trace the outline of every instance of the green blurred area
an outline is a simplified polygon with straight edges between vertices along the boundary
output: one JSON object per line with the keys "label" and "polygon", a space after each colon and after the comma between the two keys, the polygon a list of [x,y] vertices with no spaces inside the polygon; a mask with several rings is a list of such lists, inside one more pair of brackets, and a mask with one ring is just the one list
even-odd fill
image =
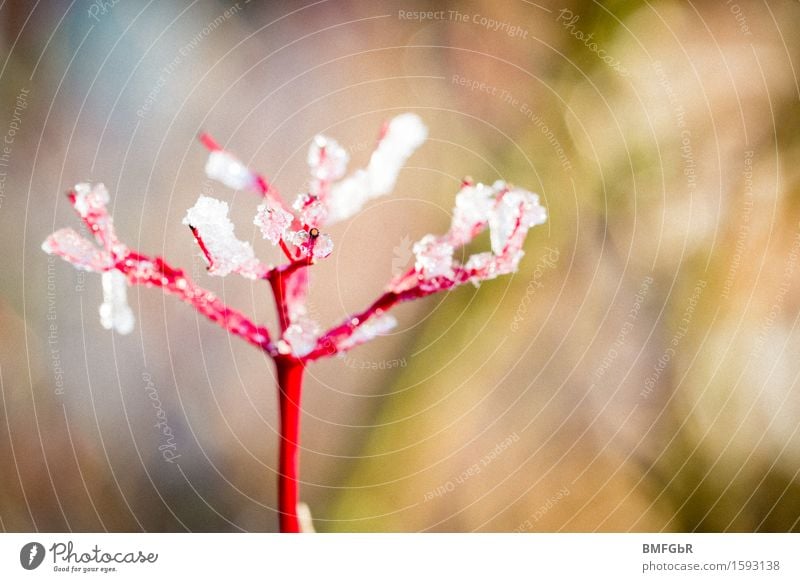
{"label": "green blurred area", "polygon": [[[400,332],[311,370],[304,398],[302,492],[321,531],[800,531],[799,275],[798,156],[797,3],[649,2],[492,3],[487,1],[442,3],[400,2],[249,5],[203,42],[155,96],[153,112],[137,117],[166,63],[227,6],[219,2],[146,11],[121,3],[89,32],[86,15],[50,7],[24,27],[25,3],[5,4],[3,101],[11,104],[20,87],[32,86],[34,97],[0,211],[3,241],[10,252],[0,286],[0,356],[4,389],[0,468],[0,515],[6,529],[225,530],[274,528],[275,394],[269,364],[153,291],[139,291],[141,338],[110,340],[94,321],[98,290],[75,293],[74,273],[58,264],[58,323],[68,397],[56,399],[47,336],[47,260],[37,248],[51,228],[76,224],[58,197],[71,181],[93,177],[114,185],[120,228],[142,247],[175,257],[234,303],[269,318],[263,289],[203,278],[187,236],[176,226],[202,186],[202,150],[191,143],[199,129],[209,129],[269,174],[289,196],[303,187],[306,142],[319,130],[334,136],[363,163],[380,120],[402,109],[418,112],[431,127],[431,139],[410,161],[391,200],[376,203],[352,223],[333,232],[338,254],[314,275],[313,311],[331,323],[367,304],[407,255],[403,242],[444,230],[460,178],[505,179],[540,193],[550,221],[530,232],[519,273],[400,308]],[[139,383],[143,369],[154,375],[185,455],[180,473],[160,460]],[[429,9],[467,13],[468,22],[399,19],[397,11]],[[472,20],[477,14],[528,32],[514,37]],[[236,200],[237,224],[249,226],[247,202]]]}
{"label": "green blurred area", "polygon": [[[798,531],[797,387],[796,277],[791,242],[797,236],[796,173],[798,96],[795,77],[779,81],[774,73],[797,53],[765,55],[768,34],[762,30],[757,42],[739,38],[719,21],[729,17],[723,5],[619,3],[571,5],[569,13],[580,16],[579,29],[628,65],[635,80],[618,78],[581,43],[567,41],[558,46],[565,58],[525,64],[542,75],[527,86],[538,116],[547,119],[573,169],[567,173],[542,128],[508,118],[515,144],[498,146],[492,154],[504,174],[522,180],[530,172],[518,149],[531,153],[551,217],[549,232],[533,232],[520,273],[510,281],[453,293],[429,320],[415,347],[422,353],[393,381],[393,396],[384,403],[332,516],[349,530],[555,530]],[[647,275],[657,281],[635,323],[637,327],[613,353],[613,370],[598,383],[591,380],[626,324],[626,307]],[[646,399],[635,397],[681,326],[696,281],[707,283],[679,347]],[[513,431],[528,433],[497,467],[480,465],[477,475],[470,474],[471,462]],[[548,248],[560,249],[562,258],[542,289],[532,284]],[[682,131],[689,131],[698,176],[694,186],[687,185]],[[783,282],[790,286],[772,329],[764,317],[780,296],[780,272],[785,262],[791,267]],[[524,296],[536,292],[525,312],[525,339],[508,331]],[[767,68],[762,85],[737,94],[739,85],[748,85],[758,66]],[[572,490],[551,512],[548,502],[560,486]],[[746,186],[745,159],[752,157],[754,185]],[[750,17],[764,11],[744,3],[740,8]],[[794,8],[783,5],[796,23]]]}

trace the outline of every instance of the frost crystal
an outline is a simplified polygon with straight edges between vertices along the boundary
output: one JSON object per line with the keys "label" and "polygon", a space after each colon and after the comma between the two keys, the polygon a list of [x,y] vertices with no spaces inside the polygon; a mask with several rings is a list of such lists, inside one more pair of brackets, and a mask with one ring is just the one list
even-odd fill
{"label": "frost crystal", "polygon": [[250,279],[258,278],[262,270],[250,244],[237,239],[234,234],[234,226],[228,217],[228,203],[210,197],[200,196],[194,206],[188,210],[182,223],[195,229],[206,248],[210,257],[209,274],[220,276],[225,276],[232,272],[236,272]]}
{"label": "frost crystal", "polygon": [[490,237],[492,252],[499,256],[504,250],[509,238],[514,231],[520,218],[520,210],[518,205],[514,205],[506,199],[501,200],[489,217]]}
{"label": "frost crystal", "polygon": [[229,153],[222,150],[215,150],[210,153],[205,167],[205,171],[208,177],[218,181],[235,190],[244,190],[253,188],[257,181],[255,175],[243,164],[234,156]]}
{"label": "frost crystal", "polygon": [[309,233],[305,230],[301,229],[301,230],[290,232],[288,236],[287,235],[287,240],[296,246],[305,249],[310,239]]}
{"label": "frost crystal", "polygon": [[125,276],[117,270],[102,272],[103,302],[99,309],[101,324],[105,329],[112,329],[121,334],[128,334],[133,330],[135,321],[133,313],[127,302],[127,281]]}
{"label": "frost crystal", "polygon": [[308,257],[310,252],[313,259],[320,259],[328,257],[332,252],[334,245],[332,238],[327,234],[319,233],[319,229],[315,227],[310,229],[310,232],[304,229],[296,231],[290,231],[285,239],[300,250],[300,254],[298,258]]}
{"label": "frost crystal", "polygon": [[489,213],[494,203],[495,189],[482,184],[473,185],[469,184],[463,187],[456,197],[456,204],[454,209],[450,234],[453,245],[462,245],[472,240],[477,232],[487,223]]}
{"label": "frost crystal", "polygon": [[[522,249],[528,230],[547,221],[547,213],[539,203],[539,196],[524,189],[511,187],[502,181],[497,181],[491,187],[481,184],[466,183],[457,195],[451,227],[447,234],[442,237],[427,235],[414,245],[413,250],[416,257],[415,269],[422,292],[428,293],[470,281],[477,284],[481,281],[516,271],[524,253]],[[485,252],[472,255],[463,266],[453,259],[454,248],[469,243],[488,226],[490,231],[491,252]],[[406,292],[411,281],[407,275],[395,278],[389,288],[396,292]]]}
{"label": "frost crystal", "polygon": [[349,177],[333,186],[331,190],[328,206],[328,224],[333,223],[350,217],[356,214],[372,196],[368,172],[363,169],[359,169]]}
{"label": "frost crystal", "polygon": [[334,245],[333,241],[329,235],[325,234],[320,234],[315,241],[313,248],[313,258],[326,258],[332,253]]}
{"label": "frost crystal", "polygon": [[74,203],[74,207],[81,217],[85,218],[95,213],[104,211],[110,199],[108,191],[102,183],[92,185],[88,183],[79,183],[74,188],[75,198]]}
{"label": "frost crystal", "polygon": [[418,116],[414,114],[408,113],[396,117],[388,123],[385,134],[374,151],[366,169],[358,170],[349,177],[333,185],[330,193],[329,210],[329,223],[342,220],[355,214],[370,199],[384,195],[394,187],[400,170],[412,153],[423,143],[427,136],[427,129]]}
{"label": "frost crystal", "polygon": [[319,226],[326,220],[328,212],[326,205],[321,200],[317,194],[308,193],[299,195],[296,199],[292,207],[300,213],[300,221],[305,225],[310,227]]}
{"label": "frost crystal", "polygon": [[470,272],[478,271],[479,272],[483,272],[488,269],[491,269],[494,257],[492,253],[488,252],[474,254],[470,257],[465,265],[465,269]]}
{"label": "frost crystal", "polygon": [[346,351],[373,339],[378,336],[386,334],[396,327],[397,321],[392,315],[384,313],[373,317],[356,328],[354,332],[348,337],[340,342],[338,346],[339,351]]}
{"label": "frost crystal", "polygon": [[267,203],[263,203],[258,206],[256,215],[254,219],[254,224],[260,228],[263,238],[270,241],[273,245],[277,245],[280,240],[284,235],[287,229],[291,224],[294,217],[292,214],[281,208],[273,208]]}
{"label": "frost crystal", "polygon": [[320,330],[318,325],[312,320],[306,317],[302,317],[290,324],[284,332],[283,337],[290,347],[293,354],[298,357],[303,357],[310,353],[316,345]]}
{"label": "frost crystal", "polygon": [[368,168],[370,183],[373,190],[372,196],[378,196],[388,193],[394,186],[400,170],[410,156],[425,140],[427,136],[427,128],[417,115],[408,113],[393,118],[387,128],[386,133],[371,158]]}
{"label": "frost crystal", "polygon": [[345,173],[347,165],[349,161],[349,154],[334,140],[322,135],[316,135],[308,151],[307,161],[313,177],[318,180],[327,182],[340,179]]}
{"label": "frost crystal", "polygon": [[323,223],[327,217],[327,210],[324,204],[319,201],[313,201],[304,207],[301,213],[301,221],[305,224],[311,226],[317,226]]}
{"label": "frost crystal", "polygon": [[440,241],[434,235],[427,235],[413,245],[413,252],[416,258],[415,269],[418,273],[427,279],[431,279],[437,277],[444,277],[451,278],[453,275],[453,257],[454,249],[452,245],[447,242]]}
{"label": "frost crystal", "polygon": [[[512,234],[518,231],[526,232],[530,228],[546,221],[546,212],[539,204],[538,196],[525,190],[519,189],[511,189],[502,193],[495,207],[489,217],[490,235],[492,250],[496,255],[502,254]],[[504,183],[500,182],[495,184],[496,188],[501,189],[506,187]]]}
{"label": "frost crystal", "polygon": [[62,257],[79,269],[98,272],[104,271],[113,265],[113,261],[108,253],[100,250],[91,242],[70,228],[63,228],[49,235],[42,245],[42,249],[47,253]]}

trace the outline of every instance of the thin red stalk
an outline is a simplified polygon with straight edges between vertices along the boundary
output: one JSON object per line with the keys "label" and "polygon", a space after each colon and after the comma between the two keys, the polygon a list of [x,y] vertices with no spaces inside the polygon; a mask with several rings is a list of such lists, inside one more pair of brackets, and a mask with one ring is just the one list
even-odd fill
{"label": "thin red stalk", "polygon": [[257,174],[256,177],[256,181],[259,189],[264,197],[270,197],[270,195],[274,189],[270,183],[262,176]]}
{"label": "thin red stalk", "polygon": [[222,327],[232,334],[237,335],[271,355],[277,355],[277,349],[271,341],[268,329],[254,323],[244,314],[229,307],[212,292],[199,286],[186,276],[183,270],[172,267],[159,257],[151,258],[128,250],[126,255],[116,260],[115,268],[125,274],[131,284],[136,284],[159,287],[194,307],[197,311]]}
{"label": "thin red stalk", "polygon": [[347,338],[361,325],[371,318],[391,308],[398,303],[410,299],[425,296],[424,292],[417,287],[406,292],[398,293],[391,291],[386,292],[362,312],[349,317],[346,321],[328,331],[318,340],[316,348],[305,357],[305,361],[311,361],[338,353],[338,343]]}
{"label": "thin red stalk", "polygon": [[290,319],[288,311],[288,306],[285,293],[285,287],[286,277],[280,271],[272,271],[273,276],[268,277],[274,295],[281,333],[285,332],[290,323]]}
{"label": "thin red stalk", "polygon": [[297,512],[299,497],[298,477],[300,404],[304,363],[294,358],[275,358],[278,381],[280,420],[280,434],[278,486],[280,531],[284,533],[297,533],[301,532]]}
{"label": "thin red stalk", "polygon": [[280,329],[282,333],[290,325],[289,306],[286,295],[286,284],[291,276],[298,270],[313,264],[313,257],[309,257],[296,260],[276,268],[270,269],[264,278],[269,281],[273,292],[278,313]]}
{"label": "thin red stalk", "polygon": [[[422,298],[437,292],[449,289],[468,280],[473,272],[462,269],[456,272],[456,279],[448,281],[442,281],[439,286],[428,289],[422,287],[418,284],[401,291],[387,291],[362,312],[353,315],[337,326],[332,328],[320,337],[314,350],[304,357],[304,361],[311,361],[334,355],[339,352],[339,344],[350,336],[370,319],[387,311],[402,302]],[[412,276],[414,272],[413,268],[401,279]]]}
{"label": "thin red stalk", "polygon": [[314,264],[313,256],[309,256],[304,258],[294,260],[290,263],[285,264],[270,270],[267,274],[267,278],[272,278],[280,276],[287,277],[296,271],[301,268],[310,266]]}
{"label": "thin red stalk", "polygon": [[284,253],[285,255],[290,261],[294,261],[294,257],[291,251],[290,251],[283,238],[281,238],[279,242],[279,245],[281,249]]}
{"label": "thin red stalk", "polygon": [[205,257],[209,265],[209,266],[213,265],[212,258],[210,253],[208,249],[198,231],[196,227],[191,226],[189,227],[197,243]]}
{"label": "thin red stalk", "polygon": [[210,134],[203,132],[199,137],[200,142],[211,152],[221,150],[221,146],[216,142]]}

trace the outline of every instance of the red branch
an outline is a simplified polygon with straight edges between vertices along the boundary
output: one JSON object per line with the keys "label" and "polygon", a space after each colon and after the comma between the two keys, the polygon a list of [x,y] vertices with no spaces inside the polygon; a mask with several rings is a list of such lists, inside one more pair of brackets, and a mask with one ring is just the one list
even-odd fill
{"label": "red branch", "polygon": [[[242,338],[272,356],[278,355],[277,348],[272,342],[267,328],[256,324],[242,313],[229,307],[212,292],[201,287],[192,281],[183,270],[171,266],[160,257],[150,257],[131,250],[119,242],[113,228],[113,223],[105,208],[92,208],[87,215],[82,217],[84,223],[100,244],[110,253],[114,263],[114,268],[125,274],[131,284],[159,287],[194,307],[197,311],[229,332]],[[193,228],[192,231],[198,243],[208,259],[212,260],[203,242]],[[76,191],[70,191],[67,196],[74,207],[77,199]]]}
{"label": "red branch", "polygon": [[114,267],[126,275],[131,284],[159,287],[195,308],[197,311],[229,332],[242,338],[274,357],[278,354],[277,349],[271,341],[268,329],[253,322],[244,314],[228,306],[212,292],[199,286],[186,276],[183,270],[172,267],[159,257],[153,258],[128,250],[125,255],[117,258]]}
{"label": "red branch", "polygon": [[398,304],[409,300],[421,298],[442,289],[430,290],[425,290],[418,285],[400,292],[392,291],[387,291],[362,312],[351,316],[337,326],[332,328],[320,337],[314,350],[304,357],[304,361],[312,361],[339,353],[341,342],[348,338],[360,327],[368,322],[372,317],[379,316]]}

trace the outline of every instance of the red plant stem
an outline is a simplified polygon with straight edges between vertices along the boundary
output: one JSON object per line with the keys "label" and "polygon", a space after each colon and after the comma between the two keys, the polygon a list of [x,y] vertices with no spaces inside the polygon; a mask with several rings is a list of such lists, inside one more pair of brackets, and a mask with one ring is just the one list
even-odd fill
{"label": "red plant stem", "polygon": [[313,259],[309,257],[303,259],[299,259],[280,267],[274,268],[267,272],[265,278],[270,284],[275,300],[281,333],[285,332],[291,323],[291,319],[289,311],[289,299],[287,296],[286,285],[290,277],[294,275],[298,269],[313,265]]}
{"label": "red plant stem", "polygon": [[279,470],[278,477],[279,519],[281,533],[297,533],[301,531],[297,513],[297,507],[299,499],[298,486],[300,402],[304,367],[303,362],[295,358],[287,357],[275,358],[278,381],[280,421]]}
{"label": "red plant stem", "polygon": [[320,337],[314,350],[305,357],[304,361],[311,361],[334,355],[339,352],[339,343],[352,335],[358,327],[364,324],[373,317],[381,314],[398,304],[413,299],[421,298],[433,293],[417,286],[401,292],[388,291],[383,294],[366,309],[359,313],[349,317],[346,321],[328,331]]}
{"label": "red plant stem", "polygon": [[[213,293],[197,285],[180,269],[172,267],[159,257],[152,258],[132,251],[127,252],[116,261],[115,268],[127,276],[129,283],[134,284],[159,287],[168,293],[191,305],[198,312],[225,329],[230,333],[238,336],[272,356],[278,355],[277,349],[271,340],[267,328],[257,325],[244,314],[229,307]],[[150,265],[147,269],[142,269],[143,264]]]}
{"label": "red plant stem", "polygon": [[278,322],[282,335],[290,324],[290,319],[286,297],[285,289],[286,277],[279,271],[274,271],[272,276],[268,278],[273,294],[275,300],[276,308],[278,315]]}
{"label": "red plant stem", "polygon": [[281,238],[279,242],[280,247],[282,251],[283,251],[285,255],[290,261],[294,261],[294,256],[287,246],[283,238]]}

